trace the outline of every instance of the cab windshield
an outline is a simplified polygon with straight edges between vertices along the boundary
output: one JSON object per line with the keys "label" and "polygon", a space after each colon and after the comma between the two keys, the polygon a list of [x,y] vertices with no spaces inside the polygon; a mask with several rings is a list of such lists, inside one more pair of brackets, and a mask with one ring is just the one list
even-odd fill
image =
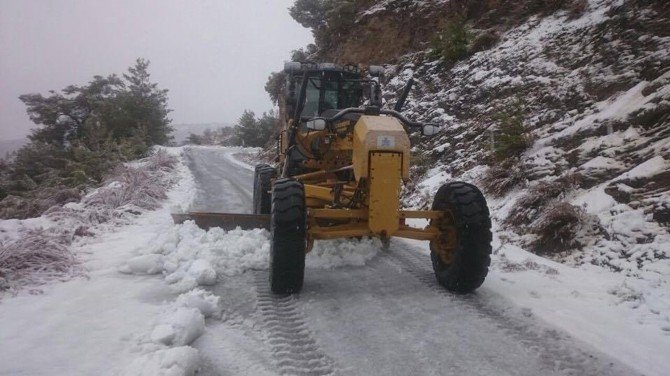
{"label": "cab windshield", "polygon": [[309,77],[306,90],[305,104],[302,113],[302,117],[312,118],[321,115],[324,111],[332,109],[340,109],[352,107],[357,107],[361,104],[362,92],[362,87],[360,82],[355,79],[348,79],[343,77],[339,74],[332,74],[319,77]]}

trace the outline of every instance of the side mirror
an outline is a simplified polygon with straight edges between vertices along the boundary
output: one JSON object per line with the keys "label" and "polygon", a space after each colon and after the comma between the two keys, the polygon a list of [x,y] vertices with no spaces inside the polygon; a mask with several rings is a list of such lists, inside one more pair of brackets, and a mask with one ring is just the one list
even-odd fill
{"label": "side mirror", "polygon": [[433,124],[424,124],[422,128],[422,134],[425,136],[432,136],[440,132],[441,127],[437,125]]}
{"label": "side mirror", "polygon": [[371,76],[374,77],[378,77],[382,76],[385,72],[385,68],[382,66],[372,65],[368,67],[368,71]]}
{"label": "side mirror", "polygon": [[326,120],[323,118],[313,118],[315,119],[307,120],[306,125],[307,129],[316,131],[320,131],[325,129],[326,127]]}

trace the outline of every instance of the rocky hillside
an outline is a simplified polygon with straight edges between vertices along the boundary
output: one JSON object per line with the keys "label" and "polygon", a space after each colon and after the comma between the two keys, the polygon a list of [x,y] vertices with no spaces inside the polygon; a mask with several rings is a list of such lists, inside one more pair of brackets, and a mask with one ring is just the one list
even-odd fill
{"label": "rocky hillside", "polygon": [[387,62],[385,99],[391,106],[409,77],[418,82],[404,111],[412,118],[445,124],[442,135],[415,143],[414,183],[405,193],[406,206],[427,206],[438,183],[450,178],[474,181],[487,192],[501,235],[531,251],[576,263],[593,263],[636,276],[667,277],[670,273],[670,45],[670,7],[666,1],[620,0],[560,1],[494,1],[418,0],[350,1],[355,21],[347,31],[325,37],[333,22],[314,28],[319,58],[368,63]]}

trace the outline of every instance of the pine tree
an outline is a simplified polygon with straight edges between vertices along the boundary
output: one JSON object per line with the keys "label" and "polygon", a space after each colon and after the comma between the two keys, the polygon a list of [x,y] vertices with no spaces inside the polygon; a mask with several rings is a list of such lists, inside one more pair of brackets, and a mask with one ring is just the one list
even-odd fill
{"label": "pine tree", "polygon": [[171,120],[167,117],[170,111],[167,107],[167,89],[159,89],[156,83],[152,83],[148,71],[149,61],[138,58],[135,65],[129,68],[127,74],[123,74],[123,78],[127,81],[127,89],[119,99],[123,103],[127,113],[127,121],[130,121],[130,129],[135,130],[141,128],[145,128],[147,133],[147,143],[151,145],[156,144],[164,145],[172,141],[172,135],[173,129],[170,125]]}
{"label": "pine tree", "polygon": [[244,146],[255,147],[264,146],[270,139],[275,131],[275,127],[277,120],[272,112],[263,114],[261,118],[256,119],[254,112],[249,110],[245,110],[235,126],[234,130],[238,143]]}

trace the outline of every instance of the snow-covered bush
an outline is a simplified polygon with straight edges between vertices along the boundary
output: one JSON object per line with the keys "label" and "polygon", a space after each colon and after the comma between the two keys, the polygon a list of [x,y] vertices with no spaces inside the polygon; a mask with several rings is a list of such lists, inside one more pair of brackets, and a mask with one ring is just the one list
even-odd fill
{"label": "snow-covered bush", "polygon": [[583,209],[565,202],[557,202],[550,205],[532,225],[531,230],[537,237],[530,245],[532,251],[538,254],[554,254],[578,248],[586,244],[588,234],[591,236],[597,227],[594,228],[594,217],[587,214]]}
{"label": "snow-covered bush", "polygon": [[508,193],[516,187],[524,186],[526,183],[526,175],[523,168],[523,165],[519,163],[509,163],[490,167],[482,176],[478,182],[485,191],[495,197],[501,197]]}
{"label": "snow-covered bush", "polygon": [[123,206],[130,205],[144,209],[151,210],[157,208],[166,196],[166,187],[161,181],[163,171],[171,169],[176,162],[175,157],[169,155],[163,151],[158,151],[136,167],[125,165],[118,167],[105,179],[107,185],[99,189],[94,193],[84,199],[84,205],[89,206],[105,207],[115,209]]}
{"label": "snow-covered bush", "polygon": [[[145,210],[153,210],[158,208],[172,182],[171,169],[176,165],[176,158],[162,151],[158,151],[151,156],[117,168],[104,179],[106,185],[91,192],[78,203],[64,206],[55,206],[45,212],[42,223],[48,228],[30,228],[19,231],[17,237],[0,244],[0,289],[10,289],[16,291],[26,285],[37,285],[56,279],[65,279],[76,275],[81,272],[77,259],[70,249],[71,243],[79,237],[95,235],[97,227],[103,225],[112,226],[129,223],[129,219]],[[146,274],[154,271],[145,269]]]}
{"label": "snow-covered bush", "polygon": [[4,279],[4,283],[0,283],[0,290],[11,289],[25,284],[38,285],[62,276],[75,274],[78,270],[78,262],[68,247],[71,238],[64,234],[56,234],[47,232],[43,230],[31,230],[15,241],[5,244],[0,244],[0,278]]}
{"label": "snow-covered bush", "polygon": [[568,192],[575,187],[579,179],[574,175],[568,175],[550,182],[544,181],[540,182],[530,187],[526,193],[518,199],[508,216],[504,221],[504,224],[510,226],[517,228],[524,228],[532,223],[549,208],[551,202],[564,196]]}

